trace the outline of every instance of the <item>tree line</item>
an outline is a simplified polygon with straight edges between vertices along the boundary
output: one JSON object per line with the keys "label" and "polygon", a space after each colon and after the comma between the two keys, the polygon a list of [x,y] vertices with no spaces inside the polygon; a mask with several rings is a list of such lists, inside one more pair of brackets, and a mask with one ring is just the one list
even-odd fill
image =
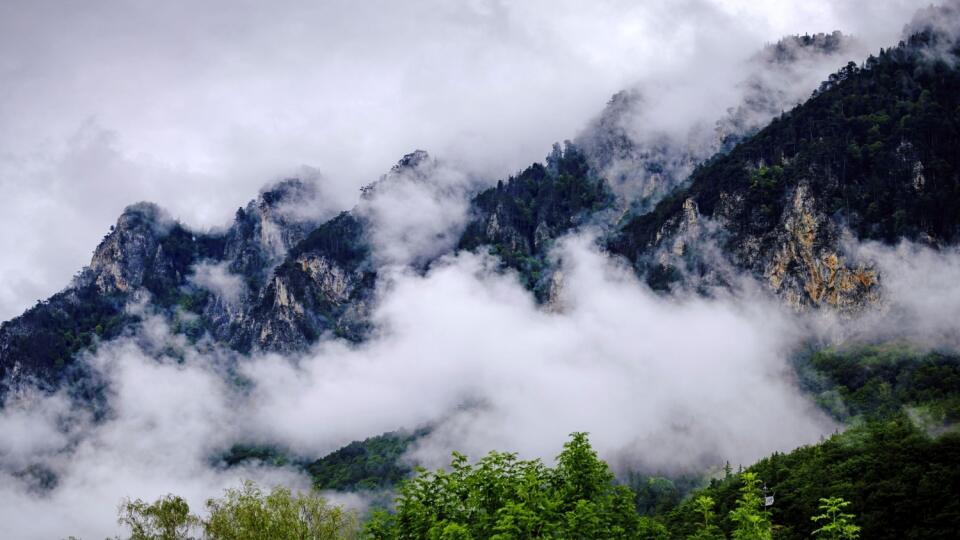
{"label": "tree line", "polygon": [[[394,540],[417,539],[440,540],[554,538],[667,540],[675,537],[658,518],[638,514],[631,488],[618,484],[608,466],[593,450],[585,433],[574,433],[557,457],[555,467],[546,466],[541,460],[520,460],[514,453],[492,452],[472,465],[463,454],[455,453],[448,469],[418,470],[416,476],[399,484],[392,510],[375,510],[363,522],[357,512],[332,505],[317,491],[302,493],[278,486],[267,492],[250,481],[206,502],[207,517],[196,516],[183,498],[169,494],[149,504],[139,499],[122,501],[118,520],[130,540],[346,540],[351,539]],[[728,536],[719,525],[715,499],[704,493],[692,499],[689,519],[696,524],[692,532],[682,538],[701,540],[773,540],[776,530],[757,472],[745,471],[737,476],[739,497],[727,516],[734,525]],[[824,497],[811,521],[816,524],[815,539],[848,540],[860,538],[860,528],[847,508],[850,503],[839,497]]]}

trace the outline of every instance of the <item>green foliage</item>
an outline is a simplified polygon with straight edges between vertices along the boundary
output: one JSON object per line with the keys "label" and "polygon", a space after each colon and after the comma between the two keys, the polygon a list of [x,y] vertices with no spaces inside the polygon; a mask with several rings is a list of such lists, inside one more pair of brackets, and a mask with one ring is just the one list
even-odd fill
{"label": "green foliage", "polygon": [[624,480],[625,484],[635,493],[635,504],[639,513],[643,515],[652,515],[666,512],[675,507],[691,493],[696,489],[703,487],[705,481],[701,475],[677,475],[669,477],[644,475],[634,472],[628,472]]}
{"label": "green foliage", "polygon": [[189,505],[185,500],[177,496],[167,495],[150,504],[146,503],[139,499],[134,501],[126,500],[120,505],[118,522],[130,529],[130,540],[186,540],[195,537],[191,535],[199,530],[201,523],[197,517],[190,513]]}
{"label": "green foliage", "polygon": [[293,260],[302,254],[311,251],[317,251],[323,253],[327,257],[345,267],[354,267],[360,265],[368,255],[370,249],[365,236],[365,230],[363,222],[348,212],[343,212],[336,217],[313,230],[306,238],[291,249],[288,259]]}
{"label": "green foliage", "polygon": [[730,511],[730,520],[736,524],[732,534],[733,540],[770,540],[772,536],[772,525],[769,512],[764,509],[764,503],[760,488],[761,482],[755,472],[745,472],[740,475],[741,484],[740,496],[737,500],[735,508]]}
{"label": "green foliage", "polygon": [[0,325],[0,340],[4,345],[4,360],[0,365],[0,382],[4,379],[10,366],[20,364],[22,368],[39,382],[55,386],[74,375],[76,354],[94,345],[97,339],[110,339],[119,335],[125,325],[135,319],[123,311],[123,298],[102,295],[95,285],[90,284],[60,292],[44,302],[39,302],[19,317]]}
{"label": "green foliage", "polygon": [[960,421],[960,357],[940,351],[922,352],[904,343],[894,342],[844,349],[826,348],[798,360],[797,366],[806,387],[814,393],[821,404],[839,419],[845,420],[857,416],[880,419],[895,415],[907,407],[925,410],[933,420],[942,424],[951,424]]}
{"label": "green foliage", "polygon": [[[637,532],[635,538],[642,540],[669,540],[670,534],[667,528],[661,523],[652,518],[644,516],[639,518],[639,522]],[[631,536],[626,535],[621,538],[631,538]]]}
{"label": "green foliage", "polygon": [[[886,419],[869,421],[853,427],[818,444],[799,448],[787,454],[774,454],[749,467],[747,471],[764,480],[777,499],[771,509],[771,521],[780,526],[775,528],[776,537],[787,540],[808,539],[816,528],[810,517],[822,513],[818,508],[822,498],[841,497],[851,502],[850,510],[857,515],[864,538],[881,540],[924,539],[952,539],[960,523],[960,503],[951,495],[960,484],[960,435],[951,432],[933,438],[916,426],[905,413],[900,413]],[[724,480],[716,480],[695,496],[704,495],[715,499],[719,516],[727,515],[717,525],[729,534],[735,525],[729,512],[737,508],[740,483],[735,476]],[[696,534],[702,520],[694,505],[694,497],[661,517],[676,539]]]}
{"label": "green foliage", "polygon": [[422,429],[411,433],[393,432],[369,438],[363,441],[355,441],[328,455],[307,465],[306,469],[311,476],[316,488],[349,491],[389,488],[407,477],[413,472],[412,468],[401,460],[411,443],[426,435],[428,430]]}
{"label": "green foliage", "polygon": [[212,457],[211,464],[220,467],[232,467],[253,462],[263,465],[280,467],[291,466],[300,469],[312,478],[314,488],[318,490],[357,491],[368,491],[389,489],[413,473],[413,468],[404,461],[403,457],[412,443],[430,433],[427,427],[412,432],[402,431],[390,432],[360,441],[354,441],[322,458],[313,460],[298,456],[281,447],[267,444],[235,444],[225,451]]}
{"label": "green foliage", "polygon": [[225,452],[213,460],[214,464],[227,467],[231,467],[250,462],[258,462],[266,465],[280,467],[292,464],[299,464],[296,459],[291,456],[283,449],[275,446],[258,444],[234,444]]}
{"label": "green foliage", "polygon": [[596,456],[584,433],[574,433],[557,459],[557,466],[551,469],[538,460],[529,461],[519,460],[515,454],[492,452],[472,466],[465,456],[455,453],[449,469],[433,471],[420,470],[418,476],[400,485],[394,514],[376,513],[366,527],[367,537],[391,539],[450,538],[484,538],[499,539],[568,537],[589,538],[665,538],[663,527],[649,519],[641,520],[633,506],[633,493],[627,488],[615,485],[607,465]]}
{"label": "green foliage", "polygon": [[[747,469],[765,480],[777,497],[771,512],[777,538],[794,539],[809,538],[817,527],[810,517],[824,514],[822,499],[849,501],[850,513],[856,513],[864,537],[873,539],[952,538],[960,522],[960,504],[949,495],[960,482],[960,435],[953,427],[957,421],[957,401],[960,397],[960,357],[942,352],[927,352],[904,343],[894,342],[840,349],[825,348],[796,360],[802,383],[839,418],[853,421],[851,428],[816,445],[799,448],[787,454],[774,454]],[[661,515],[677,538],[693,536],[703,522],[694,498]],[[738,482],[727,474],[697,495],[712,497],[721,512],[729,512],[736,507]],[[716,524],[729,533],[735,526],[728,515]],[[929,415],[919,419],[915,411],[926,411]]]}
{"label": "green foliage", "polygon": [[859,538],[860,527],[852,523],[855,515],[843,512],[844,507],[849,506],[849,502],[840,497],[821,498],[819,508],[823,512],[810,519],[815,522],[822,522],[822,526],[812,532],[819,537],[831,540],[855,540]]}
{"label": "green foliage", "polygon": [[716,516],[714,509],[716,503],[712,497],[705,495],[700,495],[694,499],[692,505],[697,514],[703,518],[696,532],[687,538],[691,540],[719,540],[724,538],[722,531],[714,523]]}
{"label": "green foliage", "polygon": [[206,505],[210,516],[204,520],[191,513],[188,503],[180,497],[168,495],[148,505],[140,500],[124,502],[120,508],[119,523],[130,530],[129,540],[187,540],[198,538],[209,540],[344,540],[356,538],[359,530],[356,515],[331,505],[316,493],[293,493],[288,489],[278,486],[267,494],[251,482],[246,482],[238,489],[227,489],[223,497],[209,500]]}
{"label": "green foliage", "polygon": [[267,495],[251,482],[246,482],[240,489],[228,489],[223,498],[208,500],[207,505],[210,515],[204,524],[204,531],[207,538],[218,540],[246,540],[250,539],[291,540],[307,539],[316,540],[334,540],[355,538],[357,529],[356,517],[340,508],[331,506],[316,493],[292,493],[288,488],[276,487]]}

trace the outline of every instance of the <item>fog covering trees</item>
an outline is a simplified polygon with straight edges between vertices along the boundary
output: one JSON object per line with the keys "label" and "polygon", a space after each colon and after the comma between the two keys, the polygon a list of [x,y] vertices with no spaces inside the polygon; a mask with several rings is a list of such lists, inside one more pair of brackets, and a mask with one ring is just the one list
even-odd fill
{"label": "fog covering trees", "polygon": [[[539,460],[521,460],[513,453],[493,451],[472,465],[464,454],[455,453],[448,469],[418,469],[418,474],[399,485],[392,509],[374,509],[361,530],[356,513],[328,503],[318,492],[296,493],[279,486],[268,492],[248,481],[207,502],[208,518],[194,516],[184,498],[169,494],[150,504],[138,500],[125,500],[119,507],[119,523],[129,529],[129,540],[184,540],[193,539],[226,540],[344,540],[351,539],[388,540],[425,539],[436,540],[553,538],[626,539],[667,540],[673,538],[715,540],[728,538],[717,524],[714,497],[702,494],[692,500],[691,520],[696,531],[689,535],[669,531],[660,518],[638,514],[633,490],[617,483],[606,462],[600,459],[591,446],[586,433],[573,433],[551,468]],[[726,481],[737,483],[739,495],[727,517],[733,525],[729,538],[737,540],[772,540],[775,527],[761,488],[762,481],[756,472],[747,471]],[[809,519],[821,526],[812,533],[828,539],[857,539],[860,531],[853,514],[844,510],[851,504],[840,497],[820,498],[819,513]],[[778,527],[781,534],[791,529]]]}

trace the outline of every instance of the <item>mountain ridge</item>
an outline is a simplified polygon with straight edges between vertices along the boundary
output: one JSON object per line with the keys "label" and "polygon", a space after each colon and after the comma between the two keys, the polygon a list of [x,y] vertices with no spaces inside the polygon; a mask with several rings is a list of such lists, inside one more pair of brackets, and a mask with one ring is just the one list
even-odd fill
{"label": "mountain ridge", "polygon": [[[547,159],[489,188],[473,192],[462,232],[451,250],[485,250],[498,257],[541,302],[550,303],[563,279],[548,255],[554,240],[584,224],[598,224],[610,232],[601,242],[611,255],[624,257],[655,289],[729,287],[732,280],[724,271],[747,270],[797,309],[822,306],[853,313],[875,303],[880,293],[880,277],[868,262],[847,261],[840,245],[848,222],[860,233],[889,225],[890,212],[838,213],[836,206],[825,205],[839,185],[832,168],[798,178],[798,163],[813,163],[808,154],[818,151],[815,123],[803,123],[812,135],[796,134],[798,122],[829,113],[837,95],[890,87],[871,83],[870,76],[921,64],[947,76],[947,87],[921,92],[938,82],[920,77],[907,92],[920,106],[952,107],[956,74],[941,60],[925,58],[923,52],[944,44],[944,35],[931,31],[912,35],[905,44],[867,59],[863,69],[851,63],[829,78],[808,101],[779,116],[754,135],[751,118],[786,99],[771,90],[773,104],[762,99],[764,84],[755,81],[746,104],[716,122],[731,127],[710,143],[711,152],[684,182],[666,181],[672,188],[638,206],[626,203],[605,175],[608,146],[590,146],[604,128],[609,141],[632,144],[614,119],[629,107],[629,94],[618,94],[579,142],[556,145]],[[0,327],[0,378],[7,389],[35,383],[54,389],[78,353],[100,340],[117,337],[138,319],[123,308],[137,290],[149,293],[151,303],[175,323],[175,330],[195,341],[206,336],[237,351],[303,351],[325,334],[360,343],[372,330],[368,317],[375,298],[379,264],[367,205],[391,182],[428,182],[437,162],[421,149],[405,156],[377,182],[363,188],[358,206],[322,222],[297,207],[319,196],[315,186],[293,178],[278,182],[237,212],[233,224],[223,232],[194,233],[148,202],[128,207],[71,286]],[[887,150],[904,164],[889,181],[864,184],[874,199],[883,198],[883,186],[922,185],[923,190],[956,188],[956,157],[936,146],[933,155],[917,140]],[[765,49],[761,62],[790,66],[799,53],[829,56],[844,49],[845,36],[838,33],[788,38]],[[860,106],[865,113],[836,121],[856,127],[858,159],[871,165],[881,124],[886,142],[907,128],[889,128],[893,120],[869,116],[884,104],[881,96]],[[633,166],[657,183],[665,169],[656,154],[641,151]],[[942,225],[929,230],[951,240],[946,227],[960,223],[956,209],[939,212]],[[899,228],[887,234],[861,234],[861,238],[899,239]],[[916,226],[929,201],[927,196],[911,214]],[[956,130],[951,126],[937,141],[956,141]],[[919,124],[907,126],[917,132],[933,127]],[[793,128],[794,140],[778,135]],[[886,216],[874,226],[873,214]],[[732,138],[743,140],[727,150]]]}

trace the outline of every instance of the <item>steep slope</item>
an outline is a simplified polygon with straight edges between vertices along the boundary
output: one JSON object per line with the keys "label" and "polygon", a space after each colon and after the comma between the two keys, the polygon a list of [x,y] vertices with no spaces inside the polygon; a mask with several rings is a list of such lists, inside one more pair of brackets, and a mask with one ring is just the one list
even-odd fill
{"label": "steep slope", "polygon": [[[738,99],[728,110],[714,118],[664,120],[658,112],[672,87],[651,89],[640,87],[622,91],[613,96],[605,108],[576,138],[575,142],[584,152],[592,169],[605,178],[621,199],[620,204],[637,212],[647,212],[664,197],[684,183],[696,166],[718,153],[726,153],[742,140],[755,133],[783,111],[790,109],[807,99],[811,91],[828,72],[845,63],[858,47],[857,41],[837,31],[830,34],[788,36],[764,48],[737,68],[743,72],[734,90]],[[690,93],[686,88],[675,89],[682,94]],[[693,107],[703,106],[694,102]]]}
{"label": "steep slope", "polygon": [[[847,260],[840,243],[847,229],[857,238],[893,242],[903,237],[936,245],[954,242],[960,229],[960,74],[956,68],[957,48],[947,36],[930,31],[915,34],[897,47],[870,57],[862,69],[851,63],[829,78],[809,101],[777,119],[725,155],[718,156],[695,171],[687,187],[668,196],[650,213],[628,217],[608,244],[611,252],[625,256],[655,285],[668,286],[671,281],[714,284],[724,282],[724,260],[765,280],[770,289],[795,306],[825,306],[855,311],[877,299],[879,278],[866,261]],[[721,261],[712,247],[719,247]]]}

